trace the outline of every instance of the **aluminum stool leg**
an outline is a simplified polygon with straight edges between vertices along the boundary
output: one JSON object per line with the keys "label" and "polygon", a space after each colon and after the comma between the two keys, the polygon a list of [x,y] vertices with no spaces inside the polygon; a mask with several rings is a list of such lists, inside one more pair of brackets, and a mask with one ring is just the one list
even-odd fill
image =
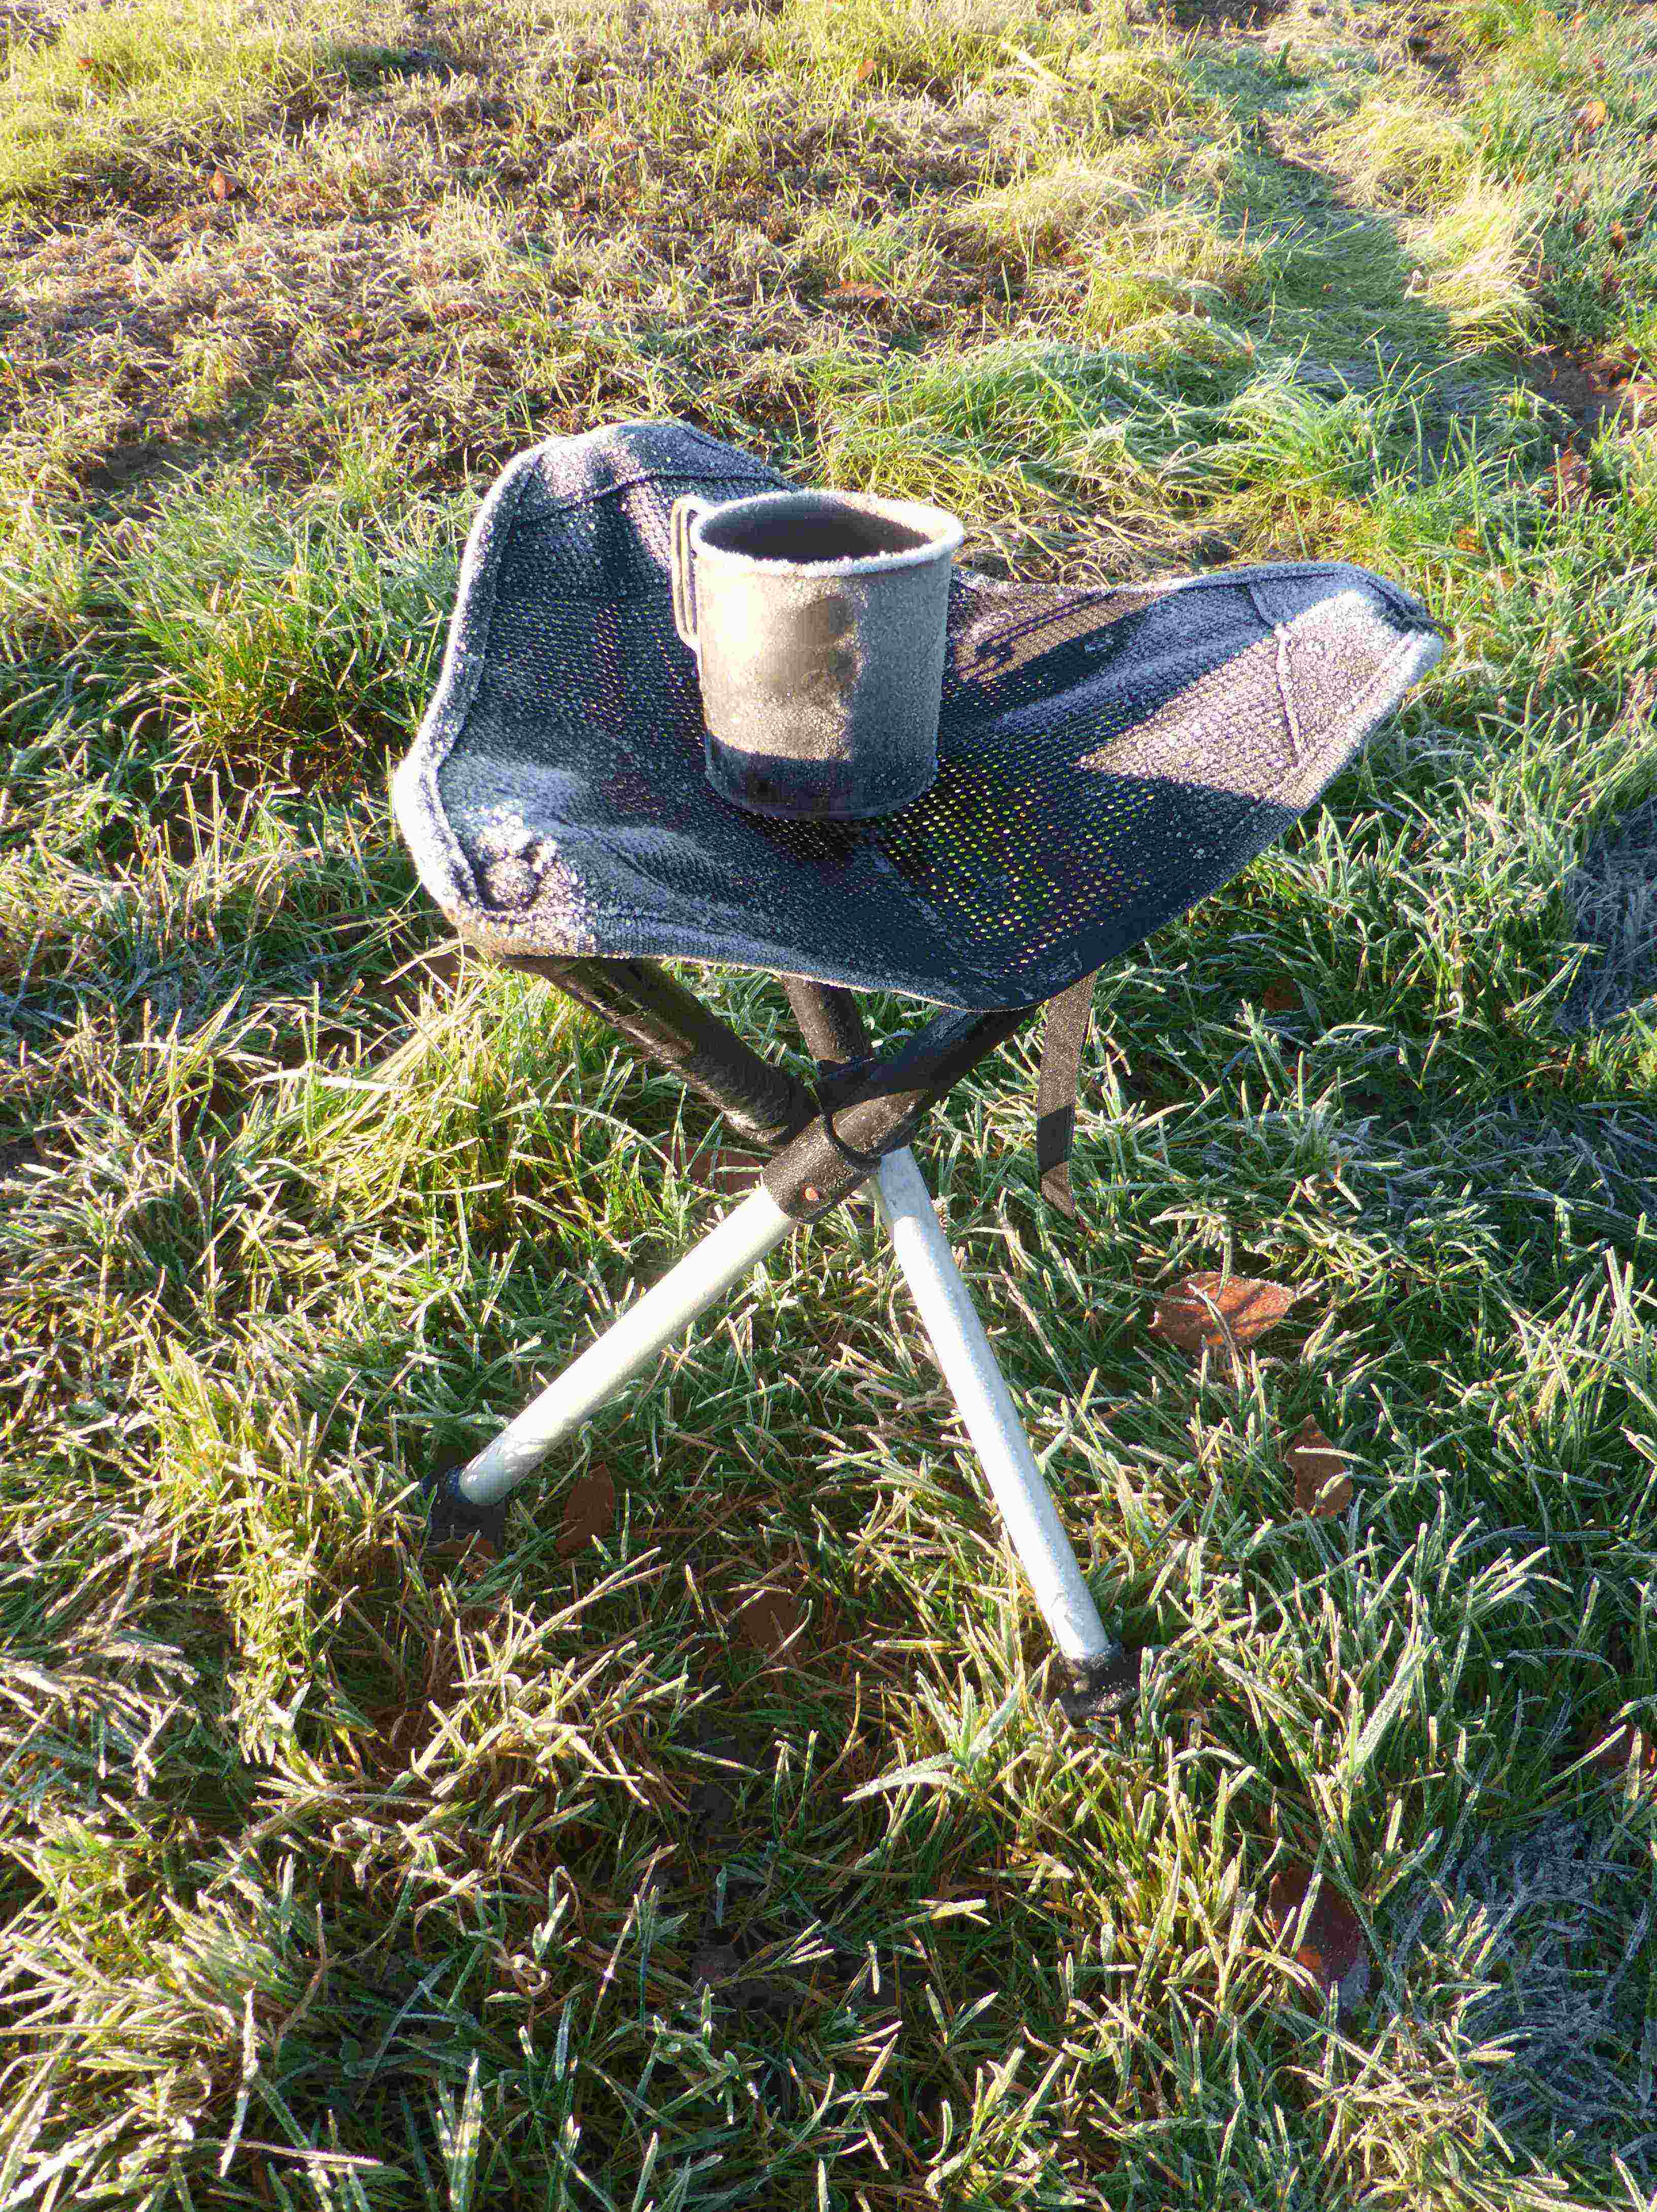
{"label": "aluminum stool leg", "polygon": [[1105,1626],[1054,1509],[1005,1378],[934,1210],[932,1199],[912,1152],[906,1147],[885,1155],[874,1178],[877,1201],[943,1373],[953,1394],[1043,1618],[1065,1657],[1083,1672],[1120,1660],[1122,1647]]}
{"label": "aluminum stool leg", "polygon": [[662,1278],[536,1397],[497,1437],[445,1481],[448,1495],[470,1509],[493,1508],[542,1462],[555,1445],[627,1381],[652,1361],[689,1322],[723,1296],[756,1264],[800,1225],[760,1186],[748,1195]]}

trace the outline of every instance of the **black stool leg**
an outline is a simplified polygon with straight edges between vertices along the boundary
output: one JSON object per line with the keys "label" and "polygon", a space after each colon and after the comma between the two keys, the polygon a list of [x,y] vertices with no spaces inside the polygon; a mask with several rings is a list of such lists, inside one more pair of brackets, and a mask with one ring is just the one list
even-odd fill
{"label": "black stool leg", "polygon": [[854,994],[842,987],[824,985],[809,979],[792,976],[783,978],[786,994],[809,1049],[820,1064],[833,1066],[857,1060],[869,1051],[868,1034]]}

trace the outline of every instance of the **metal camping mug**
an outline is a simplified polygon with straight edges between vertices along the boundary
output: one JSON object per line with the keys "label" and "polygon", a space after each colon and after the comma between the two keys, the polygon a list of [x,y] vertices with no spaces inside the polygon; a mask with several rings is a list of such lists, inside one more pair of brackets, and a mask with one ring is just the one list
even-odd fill
{"label": "metal camping mug", "polygon": [[925,504],[820,491],[782,492],[721,504],[682,496],[671,510],[671,574],[675,628],[699,660],[707,776],[719,794],[752,812],[780,818],[850,820],[889,814],[920,796],[935,780],[950,570],[964,532],[957,518]]}

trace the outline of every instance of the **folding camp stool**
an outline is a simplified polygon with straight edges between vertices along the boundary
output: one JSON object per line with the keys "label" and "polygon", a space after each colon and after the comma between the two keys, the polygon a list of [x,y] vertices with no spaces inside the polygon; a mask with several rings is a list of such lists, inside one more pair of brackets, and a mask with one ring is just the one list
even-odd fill
{"label": "folding camp stool", "polygon": [[[470,532],[439,690],[393,785],[396,812],[426,887],[466,944],[561,986],[774,1153],[756,1190],[480,1454],[434,1479],[434,1511],[444,1526],[489,1527],[509,1492],[571,1430],[786,1236],[872,1178],[877,1204],[1039,1606],[1077,1682],[1071,1711],[1096,1714],[1132,1697],[1138,1669],[1105,1627],[1067,1542],[908,1146],[927,1109],[1046,1005],[1038,1133],[1042,1190],[1065,1212],[1075,1083],[1095,972],[1219,885],[1284,834],[1441,652],[1432,617],[1399,586],[1344,562],[1278,563],[1100,589],[1001,583],[957,566],[952,580],[935,785],[892,815],[858,823],[763,820],[719,796],[707,779],[696,665],[675,630],[670,581],[671,513],[685,494],[717,505],[782,484],[764,462],[679,423],[629,423],[550,441],[513,460],[489,492]],[[734,964],[782,977],[818,1071],[810,1086],[768,1065],[654,963],[666,957]],[[903,992],[944,1009],[895,1052],[871,1057],[852,991]]]}

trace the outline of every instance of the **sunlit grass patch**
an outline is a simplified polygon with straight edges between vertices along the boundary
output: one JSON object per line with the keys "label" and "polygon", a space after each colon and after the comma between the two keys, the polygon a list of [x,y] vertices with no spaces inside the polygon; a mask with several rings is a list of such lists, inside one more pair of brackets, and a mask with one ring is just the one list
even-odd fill
{"label": "sunlit grass patch", "polygon": [[1154,333],[1172,322],[1167,349],[1217,363],[1243,363],[1253,358],[1253,344],[1236,325],[1267,298],[1274,252],[1270,237],[1252,240],[1225,232],[1211,221],[1170,210],[1152,220],[1100,238],[1088,258],[1085,292],[1078,310],[1078,335],[1138,353],[1156,343]]}
{"label": "sunlit grass patch", "polygon": [[1456,38],[1474,52],[1496,52],[1557,33],[1561,15],[1551,0],[1448,0],[1443,17]]}
{"label": "sunlit grass patch", "polygon": [[920,0],[847,0],[830,9],[812,3],[812,0],[792,0],[768,23],[764,50],[774,67],[786,68],[842,96],[900,91],[957,94],[1028,45],[1039,48],[1048,42],[1042,9],[1016,12],[995,0],[940,0],[938,5]]}
{"label": "sunlit grass patch", "polygon": [[1332,127],[1317,141],[1319,155],[1372,204],[1395,206],[1416,213],[1429,212],[1459,200],[1472,180],[1478,160],[1478,138],[1463,120],[1440,104],[1400,98],[1389,92],[1368,96],[1348,118]]}
{"label": "sunlit grass patch", "polygon": [[76,530],[51,508],[25,495],[12,496],[9,514],[0,518],[0,690],[7,682],[3,666],[27,638],[63,636],[72,629],[83,601],[88,569],[88,554]]}
{"label": "sunlit grass patch", "polygon": [[1527,333],[1536,313],[1528,277],[1539,228],[1534,215],[1518,194],[1477,176],[1453,204],[1409,234],[1411,247],[1418,257],[1424,276],[1423,298],[1442,315],[1459,343],[1482,350],[1515,343]]}
{"label": "sunlit grass patch", "polygon": [[821,207],[806,215],[793,248],[798,263],[818,273],[824,283],[834,284],[875,284],[898,298],[923,295],[931,290],[947,266],[937,237],[935,219],[896,217],[873,222],[859,222],[837,207]]}
{"label": "sunlit grass patch", "polygon": [[0,72],[0,201],[46,196],[89,173],[97,162],[127,160],[136,137],[169,139],[207,128],[237,129],[258,106],[305,80],[325,50],[321,23],[285,6],[248,4],[248,0],[125,0],[118,7],[80,7],[61,19],[55,39],[10,51]]}
{"label": "sunlit grass patch", "polygon": [[[1642,325],[1657,296],[1657,238],[1653,235],[1651,137],[1657,125],[1657,26],[1642,10],[1624,20],[1581,15],[1539,18],[1533,32],[1489,58],[1475,82],[1467,118],[1484,143],[1485,167],[1530,201],[1541,241],[1534,289],[1555,331],[1583,340],[1605,342]],[[1623,65],[1608,68],[1605,44],[1614,36],[1622,45]]]}
{"label": "sunlit grass patch", "polygon": [[[1089,501],[1102,520],[1118,501],[1138,520],[1164,509],[1187,477],[1187,425],[1176,374],[1163,385],[1144,380],[1134,362],[1106,351],[1003,339],[948,362],[900,362],[872,380],[846,370],[842,394],[831,388],[825,409],[823,453],[836,480],[918,496],[931,481],[937,495],[993,523],[1032,515],[1057,495],[1068,501]],[[1203,366],[1181,356],[1186,375],[1203,379]]]}
{"label": "sunlit grass patch", "polygon": [[[953,236],[980,240],[1011,253],[1027,270],[1051,259],[1075,261],[1105,233],[1133,223],[1152,203],[1151,193],[1141,179],[1147,164],[1147,150],[1130,141],[1123,149],[1102,161],[1066,160],[1033,167],[1012,182],[985,190],[953,204],[945,218]],[[1153,152],[1151,163],[1163,158]]]}

